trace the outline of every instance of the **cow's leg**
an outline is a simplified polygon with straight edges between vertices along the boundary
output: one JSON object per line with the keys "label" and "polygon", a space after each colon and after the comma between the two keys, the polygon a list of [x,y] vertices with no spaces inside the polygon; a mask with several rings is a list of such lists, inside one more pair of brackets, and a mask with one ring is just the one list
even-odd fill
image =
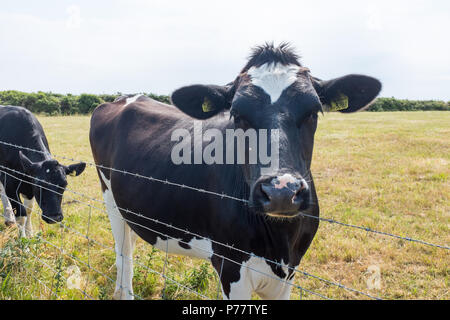
{"label": "cow's leg", "polygon": [[31,214],[33,207],[34,203],[34,199],[33,198],[29,199],[25,196],[23,196],[24,202],[24,206],[26,210],[26,214],[25,233],[27,238],[28,236],[28,238],[33,236],[33,229],[32,225]]}
{"label": "cow's leg", "polygon": [[116,286],[113,298],[119,300],[130,300],[134,299],[132,284],[133,274],[133,252],[136,239],[136,236],[129,226],[123,219],[115,203],[114,197],[110,191],[107,188],[103,194],[110,222],[115,243],[116,263],[117,275],[116,282]]}
{"label": "cow's leg", "polygon": [[112,230],[115,242],[116,264],[117,273],[116,286],[113,298],[117,300],[130,300],[134,299],[132,283],[133,275],[133,253],[136,239],[136,235],[134,233],[124,220],[115,216],[109,214]]}
{"label": "cow's leg", "polygon": [[26,237],[25,226],[27,218],[27,213],[25,208],[21,201],[20,197],[18,195],[18,189],[20,186],[20,184],[13,180],[11,180],[6,183],[5,187],[6,195],[9,200],[15,215],[15,218],[19,231],[21,237]]}
{"label": "cow's leg", "polygon": [[13,209],[9,200],[6,194],[6,191],[1,181],[0,182],[0,195],[3,206],[3,215],[5,220],[5,224],[8,226],[15,224],[16,220],[14,214]]}

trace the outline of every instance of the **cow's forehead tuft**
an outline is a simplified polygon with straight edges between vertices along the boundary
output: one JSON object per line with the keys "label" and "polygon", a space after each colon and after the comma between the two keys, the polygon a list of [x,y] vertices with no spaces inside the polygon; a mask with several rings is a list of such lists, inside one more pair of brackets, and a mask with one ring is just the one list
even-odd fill
{"label": "cow's forehead tuft", "polygon": [[302,65],[299,62],[299,56],[295,52],[293,48],[287,43],[283,43],[276,47],[271,43],[263,44],[265,45],[254,47],[247,63],[241,72],[245,72],[253,66],[257,67],[270,62],[276,63],[280,63],[284,65],[290,65],[292,64],[300,66]]}

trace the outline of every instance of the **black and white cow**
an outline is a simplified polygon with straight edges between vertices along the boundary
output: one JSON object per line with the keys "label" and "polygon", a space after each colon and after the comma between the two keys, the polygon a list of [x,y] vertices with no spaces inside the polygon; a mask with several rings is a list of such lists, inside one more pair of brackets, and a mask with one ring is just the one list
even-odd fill
{"label": "black and white cow", "polygon": [[[318,217],[319,209],[313,179],[310,171],[314,138],[319,112],[336,106],[342,112],[354,112],[366,107],[379,93],[382,85],[377,79],[361,75],[350,75],[327,81],[311,77],[308,69],[301,66],[295,53],[285,44],[276,47],[268,43],[254,49],[248,62],[234,81],[226,86],[208,85],[192,85],[178,89],[172,95],[173,107],[142,96],[126,97],[98,106],[91,118],[90,142],[96,164],[193,187],[248,200],[248,203],[169,184],[165,184],[103,168],[98,170],[101,185],[115,241],[117,276],[114,299],[133,299],[132,279],[133,275],[132,257],[136,234],[157,248],[174,253],[209,259],[219,275],[224,299],[249,299],[253,291],[265,299],[289,299],[294,271],[311,243],[318,227],[318,220],[301,216],[301,211]],[[279,132],[279,165],[261,175],[263,167],[260,163],[222,164],[200,164],[174,163],[170,153],[179,141],[172,141],[171,134],[177,128],[194,134],[195,119],[200,119],[204,129],[213,128],[225,135],[228,130],[266,129]],[[192,150],[199,147],[194,141],[188,148]],[[206,139],[199,143],[201,147],[208,144]],[[159,223],[154,220],[172,225],[178,229]]]}
{"label": "black and white cow", "polygon": [[[27,238],[33,234],[30,214],[33,206],[33,199],[35,199],[42,210],[42,217],[45,222],[50,223],[60,222],[63,218],[63,213],[61,207],[62,195],[67,184],[66,175],[79,175],[84,171],[86,164],[80,163],[67,166],[62,165],[51,156],[47,139],[41,125],[33,114],[25,108],[13,106],[0,106],[0,189],[4,212],[5,224],[11,225],[17,222],[21,235]],[[19,148],[11,145],[19,146],[39,151],[37,152]],[[23,197],[23,204],[19,196]]]}

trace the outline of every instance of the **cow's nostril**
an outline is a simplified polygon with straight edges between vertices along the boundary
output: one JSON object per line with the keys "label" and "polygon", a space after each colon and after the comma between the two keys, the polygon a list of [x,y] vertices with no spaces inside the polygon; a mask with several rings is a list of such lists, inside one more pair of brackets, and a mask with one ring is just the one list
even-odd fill
{"label": "cow's nostril", "polygon": [[310,192],[308,188],[307,187],[300,188],[292,199],[292,203],[295,204],[300,205],[300,210],[304,210],[308,208],[310,204]]}
{"label": "cow's nostril", "polygon": [[308,189],[308,185],[307,182],[303,179],[301,179],[300,182],[299,191],[307,190]]}
{"label": "cow's nostril", "polygon": [[272,200],[271,189],[274,188],[270,185],[266,184],[262,183],[264,184],[261,184],[261,192],[262,194],[266,199],[268,201]]}

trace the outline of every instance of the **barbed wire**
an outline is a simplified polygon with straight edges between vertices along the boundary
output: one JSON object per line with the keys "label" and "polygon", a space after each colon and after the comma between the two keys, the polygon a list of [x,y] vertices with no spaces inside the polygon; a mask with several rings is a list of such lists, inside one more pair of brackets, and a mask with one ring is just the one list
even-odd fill
{"label": "barbed wire", "polygon": [[[176,281],[153,269],[149,268],[150,272],[158,274],[167,280],[176,284],[184,289],[188,290],[204,298],[209,299],[205,296]],[[87,239],[96,243],[104,248],[111,250],[115,252],[114,248],[107,246],[95,240],[96,239],[89,238],[84,235],[77,230],[67,226],[61,222],[59,222],[63,227]],[[121,218],[129,223],[136,224],[153,232],[160,234],[161,236],[165,236],[169,238],[179,240],[174,238],[169,235],[162,233],[147,227],[143,225],[138,224],[132,221],[127,220],[120,216],[114,215],[115,216]],[[324,299],[328,299],[327,297],[307,289],[299,286],[295,286],[295,287],[304,291],[318,296]],[[64,254],[88,267],[89,265],[77,258],[72,255],[64,253]],[[61,251],[61,248],[51,243],[39,236],[38,237],[39,239],[57,249]],[[272,276],[250,267],[246,266],[247,268],[251,270],[269,277],[276,278]],[[109,280],[114,281],[112,278],[94,268],[92,269]],[[238,264],[242,265],[242,264],[226,257],[218,255],[217,256]],[[53,222],[58,222],[50,217],[45,215],[42,215]],[[21,203],[13,199],[9,198],[12,202]],[[144,266],[137,261],[134,262],[142,267]],[[122,255],[122,257],[128,259],[132,260],[133,259]],[[201,247],[192,246],[201,250]],[[185,244],[188,242],[179,241]],[[279,280],[284,282],[286,282],[280,279],[276,279]]]}
{"label": "barbed wire", "polygon": [[[248,200],[235,197],[225,194],[185,185],[166,180],[156,178],[105,166],[96,164],[88,161],[84,161],[89,165],[98,169],[103,169],[133,176],[151,181],[188,189],[220,197],[238,201],[248,204]],[[300,212],[301,216],[339,225],[354,228],[365,231],[418,243],[425,245],[446,249],[450,249],[450,247],[431,243],[426,241],[375,230],[367,227],[345,223],[332,219],[319,217],[308,214],[304,212]],[[54,190],[42,186],[19,178],[11,174],[10,172],[16,173],[31,179],[72,193],[98,203],[104,204],[104,201],[92,197],[75,191],[68,188],[63,188],[59,186],[23,173],[19,171],[0,165],[0,168],[5,169],[0,171],[26,183],[31,184],[43,189],[62,195]],[[194,236],[209,240],[215,243],[234,250],[253,256],[253,254],[230,245],[218,242],[208,238],[157,220],[116,206],[117,209],[135,215],[139,217]],[[381,299],[371,295],[352,288],[349,288],[339,283],[320,277],[292,267],[287,268],[307,276],[355,293],[361,294],[373,299]],[[0,144],[40,153],[48,153],[42,151],[0,141]],[[135,224],[148,230],[169,238],[176,239],[166,234],[163,234],[145,226],[123,218],[118,216],[120,218],[129,223]],[[107,213],[104,209],[93,206],[88,203],[71,198],[74,200],[87,206],[91,209],[93,208]],[[327,299],[326,297],[299,286],[297,288],[317,295]],[[61,156],[53,155],[55,157],[72,161],[80,161],[75,159]],[[283,267],[280,262],[272,261],[261,257],[257,257],[267,261]],[[88,236],[82,235],[88,239],[88,243],[93,240]],[[197,247],[197,249],[205,251],[204,248]],[[226,257],[218,256],[224,259],[231,260]],[[91,269],[90,262],[86,266]],[[167,279],[163,273],[162,278]],[[208,252],[217,255],[214,252]],[[231,261],[239,264],[237,261]],[[181,283],[176,284],[183,286]],[[113,248],[108,248],[113,250],[115,252]],[[175,240],[182,242],[178,239]]]}
{"label": "barbed wire", "polygon": [[[285,280],[280,279],[248,266],[244,266],[248,269],[279,281],[284,282],[303,291],[316,295],[324,299],[329,299],[329,298],[313,291],[291,283]],[[203,298],[209,299],[207,297],[174,280],[169,277],[165,276],[164,272],[162,273],[148,267],[149,272],[155,273],[163,277],[164,279],[174,283],[183,288],[194,293]],[[155,230],[143,225],[124,218],[120,216],[113,214],[116,217],[120,218],[128,223],[137,225],[148,230],[171,239],[175,239],[184,244],[189,244],[186,242],[175,238],[167,234]],[[63,227],[103,247],[117,253],[113,248],[103,244],[81,233],[77,230],[70,227],[61,222],[58,222]],[[213,254],[220,258],[227,260],[238,265],[243,266],[242,263],[233,260],[227,257],[213,253],[201,247],[191,244],[191,247]],[[64,253],[61,248],[47,241],[41,237],[38,237],[44,242],[58,249]],[[89,268],[88,264],[71,255],[65,254],[71,258],[74,259]],[[113,279],[101,272],[93,268],[93,270],[105,277],[110,281],[114,281]],[[41,214],[46,218],[54,222],[57,222],[51,217]],[[123,255],[121,257],[133,261],[133,259]],[[21,204],[18,200],[8,198],[12,201]],[[135,263],[142,267],[145,267],[137,261]],[[7,174],[12,176],[20,180],[20,179],[8,173]],[[40,187],[39,185],[31,183],[33,185]],[[0,169],[0,172],[5,172]],[[265,260],[264,258],[258,257]]]}
{"label": "barbed wire", "polygon": [[[157,178],[110,167],[105,166],[88,161],[74,159],[74,158],[67,157],[50,154],[54,157],[76,162],[84,162],[90,166],[132,176],[139,178],[146,179],[150,181],[161,183],[178,187],[212,195],[222,198],[225,198],[249,204],[248,200],[228,195],[224,193],[220,193],[170,181],[166,179],[161,179]],[[330,218],[325,218],[308,214],[303,212],[299,212],[299,215],[310,218],[342,226],[353,228],[380,235],[401,239],[406,241],[420,243],[420,244],[449,250],[450,246],[436,244],[426,241],[409,237],[402,236],[386,232],[375,230],[368,227],[355,225],[341,222]],[[0,141],[1,144],[43,154],[49,154],[46,152],[26,147],[2,141]],[[40,180],[42,182],[49,183],[43,180]]]}
{"label": "barbed wire", "polygon": [[299,213],[299,214],[306,217],[310,218],[319,219],[319,220],[343,226],[348,227],[359,229],[364,231],[395,238],[412,242],[416,242],[424,245],[445,249],[450,249],[450,247],[448,246],[436,244],[424,241],[419,239],[415,239],[410,237],[406,237],[386,232],[380,231],[375,230],[368,227],[345,223],[331,219],[327,218],[321,218],[302,212]]}
{"label": "barbed wire", "polygon": [[[190,231],[186,229],[179,228],[170,224],[143,215],[121,207],[115,206],[118,209],[125,212],[164,226],[199,238],[206,239],[218,245],[252,256],[254,256],[252,253],[242,250],[231,245],[222,243]],[[366,296],[372,299],[380,299],[380,298],[346,286],[340,283],[326,279],[299,269],[287,266],[288,270],[316,279],[328,284],[359,294]],[[63,189],[59,186],[50,183],[43,180],[34,178],[34,177],[13,169],[8,169],[11,171],[29,178],[33,178],[38,181]],[[66,190],[73,193],[86,198],[92,201],[104,204],[104,201],[83,194],[66,188]],[[152,232],[158,233],[162,236],[168,236],[148,227],[123,218],[124,217],[118,217],[125,221],[139,226]],[[299,214],[312,218],[317,218],[328,222],[332,222],[341,225],[352,226],[335,220],[317,217],[303,213]],[[280,267],[285,267],[279,262],[264,258],[261,258]],[[183,243],[205,252],[204,248],[194,246],[190,243],[185,242]],[[88,204],[91,208],[107,213],[103,208],[96,207]],[[365,227],[355,226],[362,230],[376,232],[376,231],[369,229]],[[76,202],[82,203],[84,202],[72,198]],[[55,190],[43,188],[45,189],[55,193]],[[0,169],[5,167],[0,164]],[[42,187],[39,184],[35,186]],[[178,239],[177,239],[177,241],[184,242]],[[442,246],[435,245],[435,246],[442,247]],[[410,239],[409,237],[404,239]],[[206,252],[209,253],[215,253],[211,252]]]}
{"label": "barbed wire", "polygon": [[[28,249],[23,253],[26,255],[30,255],[36,260],[49,269],[55,273],[55,274],[59,272],[57,270],[46,262],[33,253],[32,251]],[[59,299],[59,295],[50,288],[44,283],[36,277],[31,273],[30,273],[32,277],[36,280],[41,284],[45,286],[48,290],[52,292],[52,295],[55,295]],[[92,300],[94,299],[93,297],[89,295],[86,291],[76,287],[75,289],[79,290],[86,298],[86,296]],[[0,231],[0,232],[4,237],[8,236],[5,231]],[[69,279],[63,275],[60,276],[67,281]],[[39,235],[38,237],[40,239],[41,239]]]}
{"label": "barbed wire", "polygon": [[[41,237],[40,235],[35,236],[40,240],[58,250],[63,254],[87,267],[88,269],[92,269],[105,278],[115,284],[115,280],[110,277],[104,273],[94,268],[89,264],[72,255],[65,253],[63,249],[48,241]],[[61,222],[56,221],[52,217],[42,214],[42,216],[46,218],[55,223],[57,223],[64,228],[82,237],[87,239],[89,242],[93,242],[102,247],[116,253],[115,249],[100,242],[88,236],[83,234],[77,230],[68,226]],[[165,279],[176,284],[184,289],[188,290],[202,297],[207,299],[207,297],[197,292],[167,276],[153,269],[147,267],[148,271],[157,274],[161,276]],[[135,293],[128,292],[132,295],[140,300],[144,299]],[[23,205],[22,203],[14,199],[8,198],[9,200]],[[137,261],[133,261],[138,265],[143,266]],[[122,255],[122,257],[130,259],[131,258]],[[120,288],[123,289],[122,285],[120,283]],[[5,195],[4,193],[0,193],[1,194]],[[118,217],[120,216],[114,215]]]}
{"label": "barbed wire", "polygon": [[[280,262],[274,261],[266,258],[255,256],[253,253],[242,250],[231,245],[222,243],[190,231],[186,229],[182,229],[172,225],[134,212],[130,210],[119,207],[115,205],[116,208],[122,211],[164,226],[196,237],[208,240],[216,244],[239,252],[250,256],[265,260],[265,261],[276,265],[282,268],[285,268],[293,272],[300,273],[304,275],[321,281],[334,286],[359,294],[366,296],[370,298],[379,300],[380,298],[352,288],[346,287],[345,285],[317,276],[296,268],[282,265]],[[236,264],[243,265],[227,257],[223,256],[182,240],[175,238],[146,226],[114,214],[117,217],[128,223],[133,224],[164,237],[168,237],[172,239],[176,239],[180,243],[188,245],[194,248],[209,254],[215,255]],[[108,212],[102,208],[96,207],[73,198],[71,199],[75,201],[108,214]],[[93,198],[83,194],[76,192],[77,194],[94,201],[104,204],[104,202],[98,199]],[[32,176],[26,174],[15,170],[10,170],[14,172],[32,179]],[[3,170],[0,170],[0,172],[3,172],[21,181],[21,179]],[[62,196],[63,194],[50,189],[44,188],[46,190],[53,192]],[[42,189],[42,186],[32,183],[26,182],[38,187]],[[39,179],[36,180],[55,186],[57,186]],[[307,289],[298,287],[302,289],[308,293]],[[0,165],[0,169],[1,169],[5,166]],[[252,267],[245,266],[250,269]],[[253,270],[258,272],[258,270]]]}

